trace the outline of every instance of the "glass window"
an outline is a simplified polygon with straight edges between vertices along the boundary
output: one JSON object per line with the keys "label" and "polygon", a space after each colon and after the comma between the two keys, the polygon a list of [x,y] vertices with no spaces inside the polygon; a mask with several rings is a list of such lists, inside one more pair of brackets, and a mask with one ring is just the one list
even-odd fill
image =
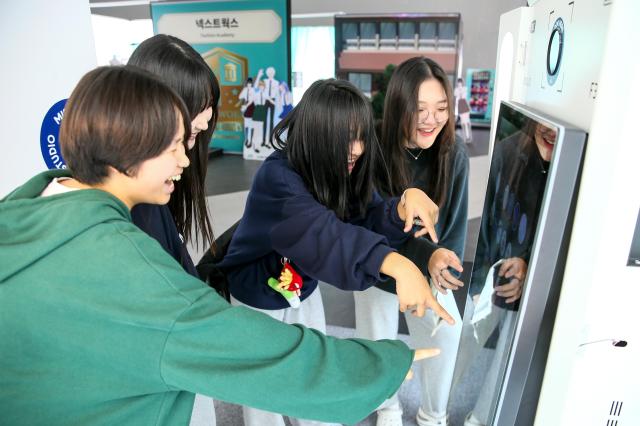
{"label": "glass window", "polygon": [[355,23],[343,23],[342,26],[342,35],[343,41],[345,41],[349,39],[353,39],[357,38],[357,24]]}
{"label": "glass window", "polygon": [[361,39],[375,39],[376,31],[376,24],[372,22],[361,22],[360,25],[360,35]]}
{"label": "glass window", "polygon": [[434,22],[421,22],[419,25],[419,29],[420,39],[435,39],[436,35],[436,23]]}
{"label": "glass window", "polygon": [[382,22],[380,25],[380,35],[381,39],[395,39],[396,35],[396,23],[392,22]]}
{"label": "glass window", "polygon": [[366,96],[371,96],[372,82],[372,75],[367,73],[349,73],[348,76],[349,81],[361,90]]}
{"label": "glass window", "polygon": [[399,25],[399,38],[402,39],[414,39],[415,31],[415,23],[413,22],[400,22]]}
{"label": "glass window", "polygon": [[[292,90],[294,105],[299,102],[303,94],[310,85],[317,80],[335,77],[335,31],[333,26],[304,26],[306,27],[293,26],[291,29],[291,65],[294,75],[292,80],[293,84]],[[310,50],[308,46],[315,46]]]}
{"label": "glass window", "polygon": [[439,24],[438,35],[440,40],[455,40],[457,35],[457,24],[452,22],[440,22]]}

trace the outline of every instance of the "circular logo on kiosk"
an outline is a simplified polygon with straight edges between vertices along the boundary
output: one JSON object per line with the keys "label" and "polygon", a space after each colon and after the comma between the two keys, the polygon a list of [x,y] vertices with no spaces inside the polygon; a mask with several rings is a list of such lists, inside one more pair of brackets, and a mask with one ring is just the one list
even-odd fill
{"label": "circular logo on kiosk", "polygon": [[558,78],[560,68],[562,61],[563,52],[565,41],[565,30],[562,18],[557,18],[553,26],[549,39],[547,49],[546,67],[547,75],[547,80],[550,85],[554,84]]}
{"label": "circular logo on kiosk", "polygon": [[60,149],[58,137],[59,137],[60,125],[63,117],[64,109],[67,99],[63,99],[55,103],[47,112],[42,122],[40,136],[40,142],[42,155],[46,164],[49,169],[65,169],[66,165],[62,156]]}

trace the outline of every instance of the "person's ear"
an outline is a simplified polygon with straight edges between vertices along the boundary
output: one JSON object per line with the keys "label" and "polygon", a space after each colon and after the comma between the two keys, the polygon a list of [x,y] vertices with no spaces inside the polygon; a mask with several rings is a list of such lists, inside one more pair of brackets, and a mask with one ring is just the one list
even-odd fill
{"label": "person's ear", "polygon": [[136,176],[138,168],[137,167],[133,167],[129,169],[124,172],[122,172],[118,170],[114,167],[110,165],[107,166],[108,176],[109,178],[120,177],[124,177],[133,178]]}
{"label": "person's ear", "polygon": [[122,175],[122,173],[120,172],[112,166],[110,165],[107,166],[108,177],[111,178],[120,175]]}

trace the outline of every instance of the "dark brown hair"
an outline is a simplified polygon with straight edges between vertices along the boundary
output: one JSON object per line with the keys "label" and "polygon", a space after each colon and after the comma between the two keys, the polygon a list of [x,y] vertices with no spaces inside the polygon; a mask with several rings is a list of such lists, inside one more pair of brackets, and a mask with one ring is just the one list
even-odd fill
{"label": "dark brown hair", "polygon": [[175,135],[179,126],[184,126],[185,139],[189,137],[191,130],[188,113],[183,101],[175,92],[153,75],[144,70],[128,67],[99,67],[86,74],[75,87],[66,105],[60,132],[60,139],[62,154],[75,179],[89,185],[101,184],[108,175],[110,166],[127,176],[135,176],[141,163],[157,156],[169,146]]}
{"label": "dark brown hair", "polygon": [[448,118],[447,122],[428,151],[429,170],[437,172],[422,177],[427,184],[426,193],[439,206],[443,205],[451,180],[451,157],[455,140],[455,128],[454,103],[449,80],[443,69],[433,60],[423,57],[415,57],[405,61],[395,69],[388,86],[385,99],[383,121],[381,135],[381,143],[389,173],[392,178],[391,184],[387,186],[387,171],[382,165],[376,168],[376,184],[383,193],[395,196],[399,195],[412,184],[412,178],[405,149],[405,145],[411,138],[416,128],[419,86],[426,80],[435,79],[442,85],[447,98]]}
{"label": "dark brown hair", "polygon": [[209,144],[217,122],[220,91],[218,82],[213,72],[198,52],[181,39],[168,35],[158,34],[142,42],[131,55],[128,64],[143,68],[157,75],[180,95],[186,104],[192,119],[210,106],[214,112],[208,123],[208,129],[198,134],[195,146],[186,152],[191,165],[184,170],[181,181],[176,182],[175,189],[168,205],[179,232],[189,241],[195,236],[196,245],[202,237],[202,246],[214,248],[214,236],[206,204],[205,181],[207,170]]}

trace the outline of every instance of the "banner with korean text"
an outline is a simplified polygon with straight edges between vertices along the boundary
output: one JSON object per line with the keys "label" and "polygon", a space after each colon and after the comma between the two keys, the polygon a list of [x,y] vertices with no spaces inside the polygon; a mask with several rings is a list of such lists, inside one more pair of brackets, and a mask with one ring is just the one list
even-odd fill
{"label": "banner with korean text", "polygon": [[168,34],[180,38],[193,46],[213,70],[220,84],[221,92],[218,123],[210,146],[229,152],[242,153],[246,159],[265,159],[273,150],[269,136],[274,127],[292,108],[292,98],[290,86],[290,0],[255,0],[233,1],[220,0],[208,2],[150,3],[155,34]]}

